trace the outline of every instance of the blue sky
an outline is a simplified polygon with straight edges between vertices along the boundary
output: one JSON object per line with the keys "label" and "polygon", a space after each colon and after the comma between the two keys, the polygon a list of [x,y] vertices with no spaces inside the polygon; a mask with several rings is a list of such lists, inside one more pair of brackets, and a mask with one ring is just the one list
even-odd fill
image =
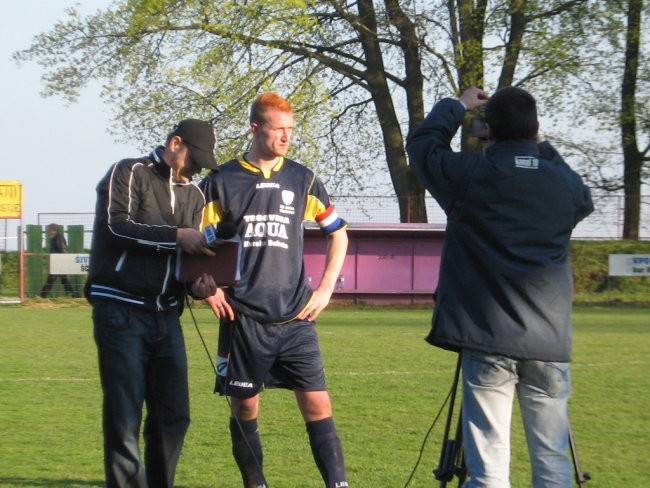
{"label": "blue sky", "polygon": [[23,0],[8,3],[3,10],[3,27],[0,31],[0,44],[1,82],[2,87],[0,129],[4,140],[3,161],[0,172],[0,180],[19,180],[23,186],[24,197],[23,224],[37,224],[37,213],[94,212],[95,186],[111,164],[120,159],[142,154],[135,142],[132,146],[115,142],[115,138],[107,132],[110,122],[109,110],[98,97],[98,88],[89,87],[83,91],[77,103],[68,106],[61,98],[41,98],[42,84],[40,80],[43,71],[34,63],[18,65],[11,59],[12,52],[29,47],[34,34],[50,30],[56,20],[65,18],[65,9],[75,5],[84,13],[92,13],[111,4],[110,0]]}

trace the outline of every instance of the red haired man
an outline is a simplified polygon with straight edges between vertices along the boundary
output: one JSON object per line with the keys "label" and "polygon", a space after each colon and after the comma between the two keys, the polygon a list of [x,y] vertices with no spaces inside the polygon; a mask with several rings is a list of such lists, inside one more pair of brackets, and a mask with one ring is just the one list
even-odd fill
{"label": "red haired man", "polygon": [[[220,322],[217,390],[231,398],[232,414],[230,425],[234,456],[242,475],[245,488],[266,486],[262,466],[262,450],[257,421],[261,389],[265,387],[281,387],[293,390],[307,429],[314,458],[327,488],[342,488],[348,485],[341,445],[333,419],[331,402],[324,376],[323,362],[315,327],[315,319],[328,304],[345,257],[347,246],[346,222],[338,216],[321,181],[308,168],[286,157],[294,128],[294,116],[291,104],[277,93],[263,93],[251,106],[250,123],[253,139],[250,151],[221,165],[218,172],[212,172],[200,183],[208,202],[204,214],[204,226],[226,221],[235,224],[242,239],[241,278],[234,287],[220,290],[207,300]],[[313,291],[306,280],[303,259],[303,220],[316,221],[329,241],[325,267],[320,284]]]}

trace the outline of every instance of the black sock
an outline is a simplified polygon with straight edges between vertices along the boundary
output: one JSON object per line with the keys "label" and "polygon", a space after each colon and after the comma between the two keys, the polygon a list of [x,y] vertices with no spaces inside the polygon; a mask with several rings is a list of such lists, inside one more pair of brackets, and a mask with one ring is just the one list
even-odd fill
{"label": "black sock", "polygon": [[263,472],[263,454],[259,432],[258,428],[257,419],[249,420],[237,420],[231,417],[230,422],[230,428],[232,443],[232,449],[233,455],[240,470],[244,484],[244,488],[266,488]]}
{"label": "black sock", "polygon": [[317,466],[325,482],[327,488],[341,488],[348,487],[347,478],[341,443],[334,424],[333,418],[329,417],[318,421],[310,422],[306,423],[308,434],[313,455]]}

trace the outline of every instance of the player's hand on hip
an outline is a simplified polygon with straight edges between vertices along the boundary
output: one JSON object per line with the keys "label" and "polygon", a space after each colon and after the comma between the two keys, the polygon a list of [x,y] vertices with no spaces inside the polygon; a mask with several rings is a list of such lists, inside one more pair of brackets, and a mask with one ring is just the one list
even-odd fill
{"label": "player's hand on hip", "polygon": [[298,319],[302,320],[315,321],[321,311],[325,309],[329,303],[331,294],[317,288],[313,293],[309,303],[297,317]]}
{"label": "player's hand on hip", "polygon": [[225,318],[231,320],[235,320],[235,310],[232,306],[228,301],[223,289],[217,288],[215,293],[205,299],[208,304],[211,308],[215,316],[220,319]]}

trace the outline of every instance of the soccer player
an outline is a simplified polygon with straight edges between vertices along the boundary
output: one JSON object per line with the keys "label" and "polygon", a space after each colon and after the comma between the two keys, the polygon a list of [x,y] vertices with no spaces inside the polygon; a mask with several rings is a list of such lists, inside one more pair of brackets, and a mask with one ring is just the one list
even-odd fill
{"label": "soccer player", "polygon": [[[294,116],[291,104],[277,93],[263,93],[251,106],[250,123],[253,139],[250,151],[220,166],[219,171],[210,173],[201,183],[207,202],[203,226],[229,221],[235,224],[242,239],[241,278],[234,287],[220,290],[207,300],[220,322],[217,390],[231,399],[232,415],[230,426],[234,457],[241,472],[245,488],[265,487],[262,446],[257,423],[261,390],[265,387],[283,387],[293,390],[307,429],[314,458],[327,487],[348,487],[342,448],[332,415],[332,406],[325,379],[322,356],[315,327],[315,319],[328,304],[345,257],[348,241],[345,221],[338,216],[321,181],[308,168],[286,157],[294,128]],[[303,224],[304,220],[316,220],[328,240],[326,263],[320,284],[313,292],[306,280],[303,259]]]}

